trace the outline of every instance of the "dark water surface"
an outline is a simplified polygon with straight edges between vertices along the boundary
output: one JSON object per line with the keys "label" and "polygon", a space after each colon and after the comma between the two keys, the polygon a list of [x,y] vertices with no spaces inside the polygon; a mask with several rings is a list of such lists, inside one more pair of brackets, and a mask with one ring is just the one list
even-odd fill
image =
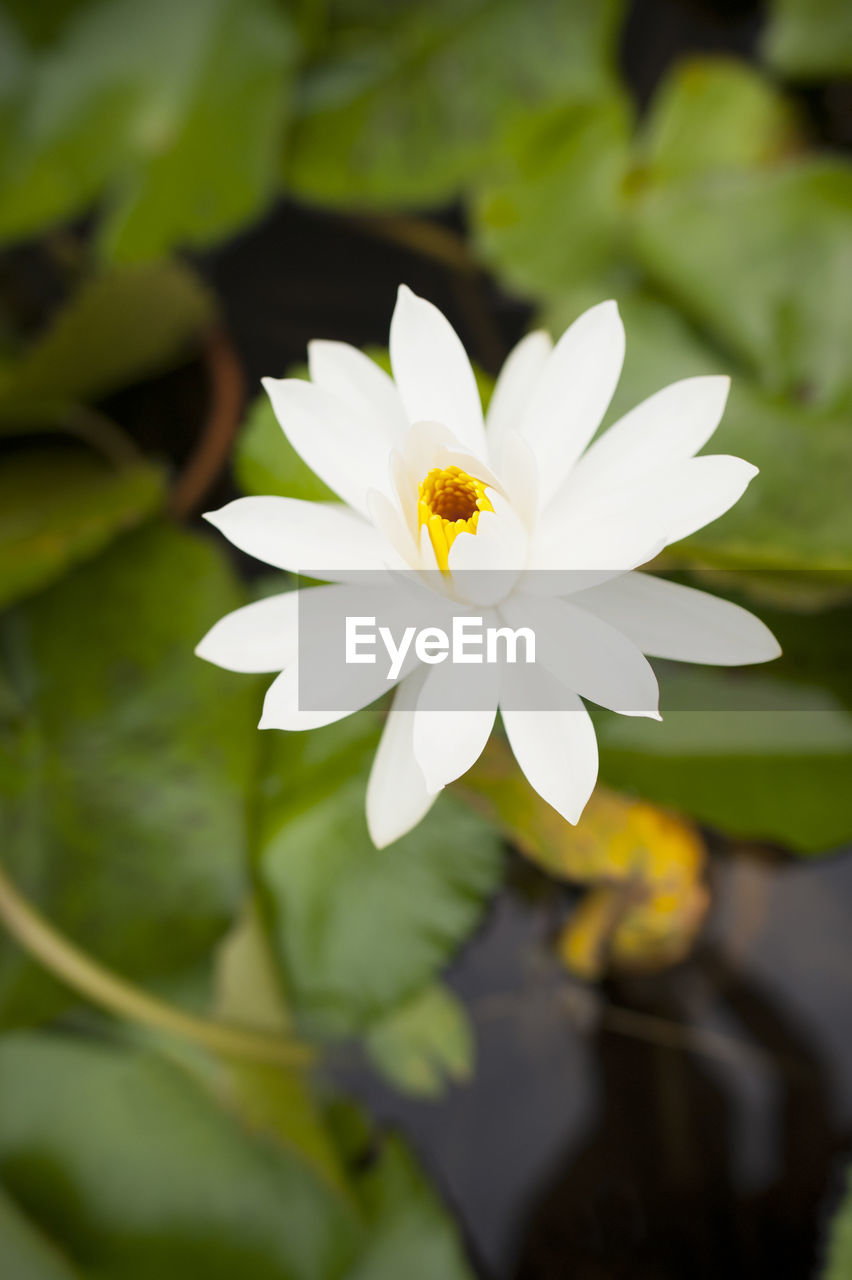
{"label": "dark water surface", "polygon": [[822,1251],[825,1220],[833,1207],[852,1148],[852,852],[816,863],[770,863],[754,856],[723,855],[713,863],[713,910],[695,957],[674,970],[654,977],[620,977],[595,990],[568,979],[549,949],[555,923],[552,905],[507,891],[495,903],[486,926],[455,964],[449,981],[467,1003],[476,1031],[478,1062],[474,1080],[438,1102],[413,1101],[388,1090],[367,1067],[355,1064],[337,1073],[339,1081],[366,1102],[375,1116],[406,1131],[457,1212],[483,1276],[504,1280],[596,1280],[811,1276]]}

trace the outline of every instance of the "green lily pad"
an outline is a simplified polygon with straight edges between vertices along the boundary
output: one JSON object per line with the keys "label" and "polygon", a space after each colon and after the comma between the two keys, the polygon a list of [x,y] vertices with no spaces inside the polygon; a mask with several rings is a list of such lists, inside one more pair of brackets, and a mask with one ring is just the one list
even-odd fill
{"label": "green lily pad", "polygon": [[191,0],[178,6],[162,0],[140,6],[132,0],[74,7],[53,43],[43,49],[22,92],[0,165],[6,197],[0,215],[0,237],[18,240],[86,210],[98,200],[106,200],[100,242],[109,256],[123,260],[155,257],[177,244],[209,244],[257,214],[273,195],[296,45],[285,9],[269,0]]}
{"label": "green lily pad", "polygon": [[498,840],[485,823],[451,796],[441,797],[433,810],[411,833],[384,850],[376,850],[368,835],[364,810],[367,772],[379,735],[376,715],[368,711],[313,733],[269,733],[260,808],[258,870],[276,948],[288,978],[295,1010],[305,1024],[321,1034],[345,1034],[360,1030],[408,1000],[431,981],[480,918],[487,898],[499,883],[502,865]]}
{"label": "green lily pad", "polygon": [[852,75],[852,12],[846,0],[771,0],[768,23],[763,34],[763,53],[769,64],[782,75],[797,80],[818,80]]}
{"label": "green lily pad", "polygon": [[18,452],[5,459],[0,474],[0,607],[5,607],[20,597],[44,588],[75,564],[97,553],[116,536],[153,514],[164,499],[164,477],[157,467],[141,460],[118,468],[79,448],[62,448]]}
{"label": "green lily pad", "polygon": [[347,206],[390,208],[444,202],[469,185],[499,154],[505,130],[536,108],[593,97],[614,82],[612,62],[620,6],[610,0],[563,5],[556,0],[442,0],[372,8],[367,17],[351,5],[333,4],[334,23],[323,60],[305,76],[300,92],[293,139],[286,166],[287,183],[304,199]]}
{"label": "green lily pad", "polygon": [[[217,552],[196,538],[163,526],[149,526],[121,540],[100,556],[0,619],[0,827],[5,863],[13,879],[55,925],[101,960],[133,979],[165,978],[202,962],[235,913],[242,897],[246,858],[245,795],[252,769],[256,687],[197,660],[192,647],[216,619],[242,599]],[[34,1021],[65,1005],[71,996],[7,939],[0,941],[0,1009],[8,1021]]]}
{"label": "green lily pad", "polygon": [[464,1083],[472,1076],[474,1052],[473,1032],[464,1007],[447,987],[434,982],[371,1026],[365,1036],[365,1047],[374,1065],[397,1087],[416,1096],[432,1097],[441,1096],[449,1082]]}

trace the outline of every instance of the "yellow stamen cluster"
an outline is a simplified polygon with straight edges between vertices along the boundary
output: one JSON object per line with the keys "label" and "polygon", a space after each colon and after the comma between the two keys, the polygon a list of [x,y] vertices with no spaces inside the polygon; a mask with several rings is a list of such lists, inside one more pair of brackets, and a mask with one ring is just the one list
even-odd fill
{"label": "yellow stamen cluster", "polygon": [[432,468],[419,485],[418,498],[418,525],[427,527],[439,568],[446,573],[450,548],[458,535],[463,532],[476,533],[479,515],[483,511],[494,511],[486,492],[485,484],[456,466],[451,466],[444,469]]}

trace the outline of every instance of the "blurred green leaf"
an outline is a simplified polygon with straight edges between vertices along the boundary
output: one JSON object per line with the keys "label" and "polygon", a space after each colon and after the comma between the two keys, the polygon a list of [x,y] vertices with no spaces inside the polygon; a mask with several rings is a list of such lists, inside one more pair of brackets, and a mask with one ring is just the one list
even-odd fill
{"label": "blurred green leaf", "polygon": [[[201,960],[230,921],[242,896],[246,842],[244,807],[255,742],[255,682],[235,678],[195,659],[192,648],[212,622],[242,601],[223,562],[209,544],[167,527],[152,526],[133,534],[0,621],[0,842],[11,876],[53,922],[101,960],[133,979],[170,975]],[[36,1020],[61,1006],[70,996],[5,940],[1,944],[0,1005],[7,1020]]]}
{"label": "blurred green leaf", "polygon": [[674,807],[734,837],[770,840],[803,853],[824,852],[852,838],[852,797],[847,782],[852,766],[852,714],[827,692],[785,680],[781,662],[776,673],[667,670],[656,662],[661,675],[663,722],[653,724],[623,717],[607,717],[598,725],[602,776],[607,783],[662,805]]}
{"label": "blurred green leaf", "polygon": [[[0,1202],[0,1241],[18,1247],[22,1261],[41,1261],[37,1227],[41,1225],[83,1273],[109,1280],[142,1280],[203,1275],[210,1280],[344,1280],[397,1280],[402,1273],[414,1280],[472,1280],[456,1230],[404,1144],[394,1136],[377,1143],[357,1112],[346,1106],[347,1149],[340,1156],[352,1169],[346,1193],[325,1183],[292,1151],[239,1123],[179,1067],[144,1051],[51,1034],[14,1034],[0,1040],[0,1169],[10,1200]],[[55,1268],[15,1272],[16,1280],[72,1280],[57,1255]],[[337,1107],[336,1135],[341,1135],[341,1107]]]}
{"label": "blurred green leaf", "polygon": [[530,111],[555,103],[568,103],[596,95],[613,83],[612,58],[620,6],[615,0],[578,0],[568,6],[557,0],[420,0],[415,4],[362,7],[338,0],[331,7],[331,36],[321,61],[306,74],[286,170],[288,183],[299,196],[315,201],[362,207],[398,207],[446,202],[484,170],[500,148],[503,132]]}
{"label": "blurred green leaf", "polygon": [[234,468],[237,484],[243,492],[250,495],[279,494],[298,499],[313,501],[337,500],[337,496],[314,474],[289,442],[277,420],[268,397],[265,393],[253,401],[249,409],[246,422],[239,436],[234,455]]}
{"label": "blurred green leaf", "polygon": [[[343,1171],[318,1106],[302,1073],[258,1063],[223,1060],[219,1065],[218,1091],[252,1131],[263,1134],[299,1154],[327,1184],[348,1196]],[[249,903],[235,926],[219,947],[216,964],[217,997],[215,1013],[224,1020],[274,1032],[292,1034],[292,1025],[279,972],[254,905]]]}
{"label": "blurred green leaf", "polygon": [[735,379],[727,412],[706,451],[742,456],[759,467],[761,471],[732,510],[673,549],[674,555],[691,563],[805,571],[816,582],[821,570],[852,570],[852,511],[845,482],[852,467],[852,438],[848,420],[840,414],[819,415],[770,398]]}
{"label": "blurred green leaf", "polygon": [[161,504],[164,494],[163,476],[157,468],[143,461],[116,468],[82,449],[62,447],[9,454],[0,469],[0,609],[16,599],[43,588],[75,564],[99,552],[115,536],[150,516]]}
{"label": "blurred green leaf", "polygon": [[473,1032],[463,1005],[449,989],[438,983],[432,983],[367,1029],[365,1047],[375,1066],[399,1089],[418,1096],[439,1097],[449,1082],[463,1083],[471,1077],[473,1070],[474,1048]]}
{"label": "blurred green leaf", "polygon": [[852,303],[843,283],[852,263],[852,167],[839,160],[796,158],[798,129],[790,107],[765,78],[728,60],[697,60],[669,76],[656,98],[639,144],[640,167],[634,187],[629,244],[637,262],[652,283],[746,367],[767,391],[786,394],[798,402],[827,405],[852,403],[852,388],[844,336],[852,320]]}
{"label": "blurred green leaf", "polygon": [[820,1280],[848,1280],[852,1272],[852,1179],[847,1172],[845,1194],[830,1223],[827,1255],[820,1273]]}
{"label": "blurred green leaf", "polygon": [[474,232],[484,258],[516,287],[576,311],[579,304],[649,286],[682,309],[683,313],[772,395],[783,394],[798,404],[847,409],[852,401],[846,334],[852,326],[852,296],[844,284],[852,267],[852,167],[841,160],[798,158],[798,129],[793,111],[765,77],[727,59],[701,59],[674,71],[659,90],[642,130],[631,146],[626,112],[614,95],[567,111],[532,116],[511,135],[501,169],[485,180],[472,203]]}
{"label": "blurred green leaf", "polygon": [[626,102],[614,94],[605,99],[563,106],[525,118],[507,136],[498,161],[472,199],[473,229],[482,258],[509,284],[528,293],[550,296],[608,272],[623,229],[622,187],[629,159],[630,115]]}
{"label": "blurred green leaf", "polygon": [[[453,1225],[402,1142],[394,1137],[382,1139],[377,1153],[376,1135],[357,1109],[337,1101],[322,1115],[305,1079],[295,1074],[245,1063],[231,1063],[227,1068],[231,1085],[238,1085],[237,1110],[249,1129],[295,1150],[328,1184],[362,1212],[366,1230],[364,1250],[345,1280],[395,1280],[403,1269],[427,1280],[439,1275],[447,1280],[466,1280],[469,1275]],[[277,1031],[291,1025],[281,992],[280,974],[276,973],[257,916],[249,909],[221,949],[219,1015]],[[438,986],[428,988],[413,1005],[400,1011],[398,1032],[394,1014],[387,1021],[383,1061],[400,1068],[403,1049],[416,1053],[411,1037],[419,1036],[422,1061],[431,1056],[428,1066],[436,1087],[427,1092],[439,1092],[445,1071],[457,1079],[469,1071],[473,1045],[463,1009],[451,994]],[[390,1068],[389,1077],[403,1086],[412,1079],[409,1070],[402,1081]],[[225,1099],[233,1105],[235,1098],[232,1087]],[[400,1025],[408,1018],[410,1033]]]}
{"label": "blurred green leaf", "polygon": [[763,36],[763,53],[770,65],[780,74],[794,79],[817,80],[852,75],[852,11],[847,0],[771,0],[769,21]]}
{"label": "blurred green leaf", "polygon": [[35,46],[47,45],[54,40],[71,13],[82,6],[88,0],[40,0],[36,6],[26,0],[4,0],[4,9],[20,28],[28,41]]}
{"label": "blurred green leaf", "polygon": [[0,9],[0,158],[4,154],[15,123],[18,104],[29,74],[29,58],[26,46],[16,26],[12,21],[8,13]]}
{"label": "blurred green leaf", "polygon": [[772,83],[746,64],[731,59],[705,57],[680,61],[665,79],[654,100],[652,112],[638,139],[638,156],[641,168],[634,181],[666,184],[717,170],[748,170],[772,165],[784,160],[801,145],[801,131],[796,112]]}
{"label": "blurred green leaf", "polygon": [[46,1234],[42,1234],[27,1218],[11,1198],[0,1189],[0,1254],[6,1274],[17,1280],[73,1280],[81,1274],[73,1269]]}
{"label": "blurred green leaf", "polygon": [[6,1188],[36,1223],[44,1223],[80,1268],[105,1280],[146,1280],[154,1274],[166,1280],[202,1275],[209,1280],[232,1280],[237,1275],[259,1280],[338,1280],[363,1244],[363,1229],[356,1213],[289,1151],[249,1133],[178,1068],[149,1054],[99,1043],[44,1034],[7,1036],[0,1044],[0,1165]]}
{"label": "blurred green leaf", "polygon": [[273,194],[295,45],[286,11],[271,0],[187,0],[179,5],[160,0],[141,6],[133,0],[108,0],[75,8],[57,40],[38,57],[0,168],[6,198],[0,211],[0,237],[18,239],[80,212],[106,195],[102,241],[109,255],[122,259],[153,257],[178,244],[206,244],[256,215]]}
{"label": "blurred green leaf", "polygon": [[96,400],[121,387],[157,373],[180,360],[215,315],[215,301],[196,274],[182,263],[174,261],[102,271],[85,281],[16,364],[10,366],[0,384],[0,433],[6,424],[14,428],[16,407],[42,402],[64,404],[70,402]]}
{"label": "blurred green leaf", "polygon": [[274,942],[288,977],[296,1011],[318,1033],[341,1034],[356,1032],[423,989],[479,920],[485,899],[499,883],[502,861],[497,840],[487,825],[451,797],[443,797],[413,832],[383,851],[376,850],[368,836],[364,811],[366,778],[378,737],[377,717],[368,711],[312,733],[269,733],[258,826],[259,842],[258,870],[272,926]]}
{"label": "blurred green leaf", "polygon": [[652,281],[721,344],[744,362],[766,389],[816,403],[852,402],[846,335],[852,325],[852,295],[845,284],[852,266],[852,166],[828,160],[815,160],[759,172],[719,174],[666,187],[648,189],[639,201],[633,226],[635,253]]}
{"label": "blurred green leaf", "polygon": [[379,1158],[357,1179],[356,1186],[371,1232],[365,1255],[346,1275],[346,1280],[422,1280],[474,1280],[474,1276],[465,1259],[457,1231],[411,1155],[399,1138],[392,1136],[383,1141]]}
{"label": "blurred green leaf", "polygon": [[[595,98],[529,114],[506,135],[499,160],[474,191],[471,203],[474,235],[482,255],[508,282],[536,297],[562,298],[586,284],[590,301],[634,285],[644,263],[635,263],[631,235],[632,211],[659,186],[666,190],[688,180],[726,173],[758,170],[787,160],[800,144],[796,113],[766,78],[740,62],[721,58],[701,58],[678,64],[658,90],[647,121],[633,139],[630,106],[614,89]],[[725,231],[736,243],[736,229],[725,223]]]}

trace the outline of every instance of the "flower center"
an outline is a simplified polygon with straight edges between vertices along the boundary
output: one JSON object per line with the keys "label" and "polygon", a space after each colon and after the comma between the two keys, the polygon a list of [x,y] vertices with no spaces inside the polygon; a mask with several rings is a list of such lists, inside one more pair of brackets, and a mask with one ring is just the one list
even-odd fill
{"label": "flower center", "polygon": [[418,525],[427,527],[439,568],[448,573],[448,558],[450,549],[458,534],[463,532],[476,533],[480,511],[493,511],[484,482],[470,475],[455,465],[444,469],[434,468],[428,472],[418,487]]}

